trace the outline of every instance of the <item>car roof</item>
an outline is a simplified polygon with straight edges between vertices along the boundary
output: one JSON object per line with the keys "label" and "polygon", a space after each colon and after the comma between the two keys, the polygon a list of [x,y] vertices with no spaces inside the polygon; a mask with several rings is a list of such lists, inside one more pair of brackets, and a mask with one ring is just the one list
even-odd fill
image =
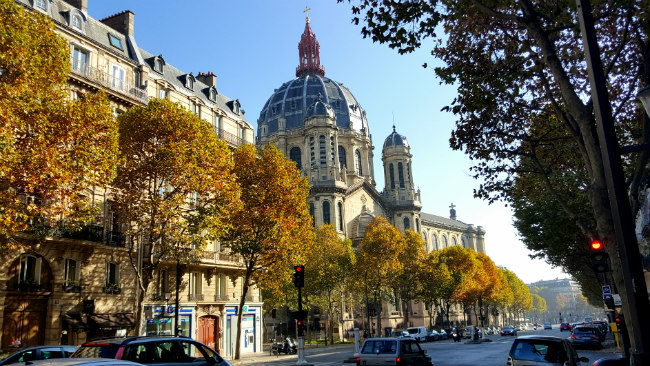
{"label": "car roof", "polygon": [[184,336],[132,336],[128,337],[116,337],[100,338],[91,340],[82,344],[85,345],[92,345],[95,343],[98,345],[102,343],[123,344],[128,344],[143,341],[141,342],[145,342],[154,340],[158,341],[173,340],[179,339],[192,340],[191,338]]}
{"label": "car roof", "polygon": [[539,340],[558,341],[562,341],[565,339],[560,337],[555,336],[551,336],[533,335],[526,335],[524,336],[520,336],[515,339],[515,341],[520,340]]}
{"label": "car roof", "polygon": [[26,365],[49,366],[77,366],[75,365],[84,366],[98,366],[127,365],[139,365],[141,364],[129,361],[103,358],[94,358],[90,359],[86,358],[53,358],[55,359],[37,360],[13,364],[16,365]]}

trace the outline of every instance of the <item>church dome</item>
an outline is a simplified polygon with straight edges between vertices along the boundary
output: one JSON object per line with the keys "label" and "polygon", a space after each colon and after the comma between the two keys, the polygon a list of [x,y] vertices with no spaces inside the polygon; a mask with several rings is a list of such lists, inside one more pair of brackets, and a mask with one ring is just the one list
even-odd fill
{"label": "church dome", "polygon": [[397,133],[395,129],[395,126],[393,126],[393,131],[386,139],[383,146],[384,149],[390,147],[399,146],[403,146],[408,148],[409,146],[408,142],[405,136],[403,136]]}
{"label": "church dome", "polygon": [[296,78],[285,83],[275,90],[263,107],[258,120],[258,136],[263,137],[262,131],[266,131],[266,134],[272,134],[278,131],[280,118],[285,120],[284,126],[286,130],[298,129],[304,127],[304,120],[308,115],[308,108],[312,106],[320,96],[322,102],[331,108],[336,119],[336,126],[343,129],[351,129],[361,132],[369,133],[365,112],[350,91],[340,83],[325,77],[325,70],[320,64],[319,45],[307,19],[304,32],[298,47],[300,63],[296,70]]}

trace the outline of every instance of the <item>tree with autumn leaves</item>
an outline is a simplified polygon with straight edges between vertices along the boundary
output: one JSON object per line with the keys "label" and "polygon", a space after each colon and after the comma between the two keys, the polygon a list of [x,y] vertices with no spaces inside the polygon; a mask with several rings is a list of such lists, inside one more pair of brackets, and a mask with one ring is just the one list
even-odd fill
{"label": "tree with autumn leaves", "polygon": [[[209,124],[183,107],[168,100],[152,99],[146,107],[135,106],[118,116],[119,132],[120,162],[117,169],[117,176],[113,182],[113,197],[110,205],[128,238],[127,243],[133,250],[129,251],[129,258],[136,275],[139,290],[137,300],[136,324],[142,324],[143,302],[155,271],[163,261],[176,261],[177,265],[195,260],[207,244],[218,239],[229,226],[226,219],[229,210],[237,207],[238,187],[232,174],[233,166],[230,151],[225,142],[217,137]],[[136,257],[139,252],[143,258]]]}
{"label": "tree with autumn leaves", "polygon": [[103,93],[85,95],[76,100],[71,99],[67,84],[70,62],[67,42],[57,34],[52,20],[39,12],[27,11],[12,0],[0,0],[0,249],[13,248],[25,244],[15,240],[15,234],[27,230],[36,233],[45,234],[58,225],[74,231],[95,216],[99,210],[89,198],[94,187],[104,187],[113,178],[117,157],[117,127],[109,104]]}
{"label": "tree with autumn leaves", "polygon": [[[282,153],[270,143],[260,153],[253,145],[245,144],[236,149],[233,155],[234,165],[232,171],[240,193],[236,205],[231,209],[228,217],[229,229],[222,238],[222,246],[242,258],[244,266],[241,300],[239,309],[243,308],[248,290],[254,283],[266,291],[279,291],[283,285],[289,282],[294,265],[302,264],[310,254],[313,241],[312,221],[307,204],[309,185],[306,178],[302,178],[294,163],[286,159]],[[240,357],[241,318],[243,314],[238,311],[235,359]]]}

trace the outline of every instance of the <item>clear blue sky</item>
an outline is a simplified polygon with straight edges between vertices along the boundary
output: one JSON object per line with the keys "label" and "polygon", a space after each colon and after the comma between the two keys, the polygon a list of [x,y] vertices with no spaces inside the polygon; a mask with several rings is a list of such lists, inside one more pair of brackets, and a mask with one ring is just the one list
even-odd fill
{"label": "clear blue sky", "polygon": [[448,217],[450,203],[455,203],[458,220],[485,227],[487,253],[497,264],[513,271],[526,283],[566,276],[560,269],[552,268],[541,260],[530,260],[527,250],[517,238],[512,222],[510,211],[501,204],[490,205],[472,197],[472,191],[480,184],[469,176],[470,161],[463,152],[451,150],[448,141],[454,125],[454,115],[439,111],[451,102],[455,94],[454,88],[440,85],[432,69],[423,69],[422,63],[437,64],[429,53],[433,41],[425,41],[422,49],[413,54],[400,56],[386,45],[374,44],[360,35],[361,27],[351,24],[351,11],[348,2],[339,4],[334,0],[239,0],[235,1],[215,0],[110,0],[88,0],[90,17],[100,19],[128,9],[135,13],[135,36],[138,46],[155,55],[162,54],[166,62],[188,73],[213,71],[217,76],[217,87],[220,93],[240,100],[248,121],[256,128],[260,110],[276,88],[295,77],[295,69],[298,64],[298,43],[305,26],[305,7],[309,5],[311,26],[320,44],[321,63],[325,68],[326,76],[347,86],[366,112],[375,148],[375,176],[378,190],[383,190],[383,169],[381,161],[381,146],[392,130],[393,120],[399,133],[407,137],[413,156],[413,177],[422,192],[423,212]]}

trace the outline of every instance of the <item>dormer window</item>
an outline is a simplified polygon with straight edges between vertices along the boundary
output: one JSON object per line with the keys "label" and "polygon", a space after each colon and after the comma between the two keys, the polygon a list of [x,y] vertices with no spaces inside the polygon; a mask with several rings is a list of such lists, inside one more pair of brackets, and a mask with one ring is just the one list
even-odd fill
{"label": "dormer window", "polygon": [[164,68],[165,62],[161,55],[154,57],[153,66],[154,71],[155,71],[162,74],[164,70]]}
{"label": "dormer window", "polygon": [[186,88],[191,89],[193,89],[194,77],[193,78],[192,74],[190,74],[186,76],[186,82],[185,84]]}
{"label": "dormer window", "polygon": [[47,11],[47,5],[46,0],[36,0],[35,3],[35,7],[38,9],[45,11]]}
{"label": "dormer window", "polygon": [[233,109],[234,113],[239,114],[240,114],[240,104],[238,100],[235,100],[233,104]]}
{"label": "dormer window", "polygon": [[78,15],[74,15],[72,18],[72,23],[73,27],[74,27],[80,30],[81,28],[81,19]]}
{"label": "dormer window", "polygon": [[215,88],[213,87],[212,86],[209,90],[209,99],[214,102],[216,101],[217,92]]}

